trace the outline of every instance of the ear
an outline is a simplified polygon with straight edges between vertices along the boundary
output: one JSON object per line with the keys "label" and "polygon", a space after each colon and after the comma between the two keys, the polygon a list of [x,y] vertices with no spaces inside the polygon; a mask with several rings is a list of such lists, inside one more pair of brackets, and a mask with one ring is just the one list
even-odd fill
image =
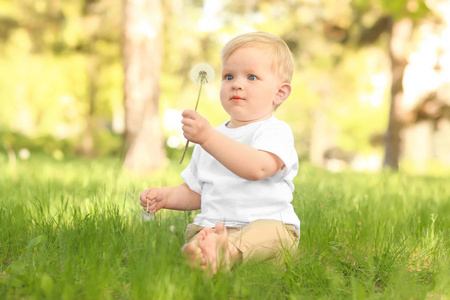
{"label": "ear", "polygon": [[291,85],[288,83],[283,83],[280,87],[277,93],[273,102],[273,104],[277,106],[284,102],[290,95],[291,91]]}

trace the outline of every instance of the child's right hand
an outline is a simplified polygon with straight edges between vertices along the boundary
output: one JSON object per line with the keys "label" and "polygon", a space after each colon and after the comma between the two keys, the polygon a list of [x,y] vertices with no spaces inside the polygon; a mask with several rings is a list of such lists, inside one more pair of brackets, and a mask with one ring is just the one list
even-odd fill
{"label": "child's right hand", "polygon": [[160,209],[165,207],[167,199],[167,196],[165,192],[164,188],[151,188],[143,191],[140,195],[140,204],[146,212],[147,210],[153,214],[154,214]]}
{"label": "child's right hand", "polygon": [[197,111],[189,110],[184,110],[182,114],[183,119],[182,120],[183,127],[182,128],[184,137],[190,141],[197,144],[201,145],[209,139],[215,132],[213,128],[206,118],[202,117]]}

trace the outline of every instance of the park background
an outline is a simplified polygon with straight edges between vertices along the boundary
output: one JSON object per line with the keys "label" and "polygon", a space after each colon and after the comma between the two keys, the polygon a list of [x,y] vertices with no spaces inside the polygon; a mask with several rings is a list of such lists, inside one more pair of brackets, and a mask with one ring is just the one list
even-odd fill
{"label": "park background", "polygon": [[147,172],[167,165],[167,158],[177,160],[185,141],[181,134],[180,114],[183,109],[193,108],[199,87],[190,80],[189,70],[199,62],[208,62],[216,71],[216,80],[204,88],[199,111],[215,126],[227,119],[218,99],[221,67],[219,52],[224,43],[237,34],[254,30],[271,31],[285,39],[295,56],[296,68],[292,83],[293,92],[289,100],[277,111],[276,116],[288,122],[293,128],[297,150],[301,158],[335,171],[346,169],[379,170],[384,166],[419,173],[447,174],[450,166],[450,10],[448,1],[429,0],[387,1],[351,0],[333,1],[176,1],[82,1],[1,1],[0,120],[1,153],[8,155],[10,161],[16,158],[26,159],[35,153],[44,152],[58,159],[73,155],[89,157],[114,156],[123,158],[128,169],[134,172]]}
{"label": "park background", "polygon": [[[237,1],[127,0],[0,0],[0,299],[432,299],[450,299],[450,141],[449,103],[450,99],[450,1],[428,0],[261,0]],[[288,257],[283,267],[251,263],[211,277],[190,268],[180,254],[185,228],[194,218],[195,212],[159,211],[152,222],[142,222],[138,195],[145,188],[181,184],[180,173],[190,160],[191,147],[183,164],[178,164],[185,142],[181,135],[180,112],[194,107],[199,87],[190,78],[191,67],[205,61],[217,71],[214,81],[203,87],[198,111],[214,125],[220,125],[227,117],[220,105],[220,49],[233,35],[254,30],[265,30],[280,35],[290,46],[296,62],[292,96],[274,114],[292,125],[300,161],[292,204],[302,223],[298,256]]]}

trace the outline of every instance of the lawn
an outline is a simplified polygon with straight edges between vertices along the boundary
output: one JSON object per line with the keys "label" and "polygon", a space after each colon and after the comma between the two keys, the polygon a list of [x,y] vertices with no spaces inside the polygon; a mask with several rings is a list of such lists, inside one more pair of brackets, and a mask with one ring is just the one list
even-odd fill
{"label": "lawn", "polygon": [[104,159],[92,161],[77,159],[55,160],[51,157],[34,155],[28,160],[10,164],[6,155],[0,156],[0,299],[255,299],[450,299],[450,185],[448,177],[421,177],[385,172],[376,174],[346,173],[333,174],[303,163],[295,182],[296,188],[293,205],[302,223],[298,257],[288,257],[283,268],[262,263],[240,266],[230,273],[220,273],[211,278],[199,271],[191,269],[180,255],[186,225],[193,220],[194,212],[163,211],[151,222],[141,222],[138,195],[143,189],[153,186],[174,185],[180,183],[181,166],[174,164],[167,169],[145,177],[133,176],[121,170],[119,159]]}

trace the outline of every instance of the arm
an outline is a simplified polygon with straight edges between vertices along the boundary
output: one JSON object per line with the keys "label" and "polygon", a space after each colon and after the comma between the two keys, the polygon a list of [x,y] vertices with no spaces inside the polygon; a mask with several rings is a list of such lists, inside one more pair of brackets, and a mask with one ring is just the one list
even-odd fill
{"label": "arm", "polygon": [[179,210],[193,210],[200,209],[201,203],[201,195],[191,190],[186,183],[173,187],[151,188],[143,191],[140,195],[140,204],[144,210],[150,209],[148,210],[153,214],[162,208],[168,209]]}
{"label": "arm", "polygon": [[233,173],[245,179],[254,181],[264,179],[273,175],[284,166],[283,162],[277,155],[267,152],[258,150],[248,145],[237,142],[220,133],[212,128],[208,121],[196,112],[191,110],[187,110],[183,112],[183,125],[184,136],[189,140],[202,146],[202,148],[210,154]]}

